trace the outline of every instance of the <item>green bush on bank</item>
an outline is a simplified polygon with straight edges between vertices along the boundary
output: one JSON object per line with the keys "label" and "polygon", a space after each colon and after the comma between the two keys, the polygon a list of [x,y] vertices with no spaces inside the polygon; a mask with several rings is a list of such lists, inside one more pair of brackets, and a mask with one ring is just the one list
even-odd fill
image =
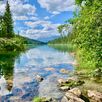
{"label": "green bush on bank", "polygon": [[15,37],[13,38],[9,38],[11,39],[5,38],[0,38],[0,51],[21,51],[25,49],[25,45],[23,43],[23,39],[19,37]]}
{"label": "green bush on bank", "polygon": [[102,1],[98,0],[93,0],[92,5],[85,5],[80,12],[79,17],[74,23],[73,26],[74,26],[71,38],[72,38],[72,41],[71,42],[77,46],[78,50],[79,63],[82,65],[87,68],[87,67],[92,68],[97,68],[102,67],[102,60],[101,62],[102,56]]}

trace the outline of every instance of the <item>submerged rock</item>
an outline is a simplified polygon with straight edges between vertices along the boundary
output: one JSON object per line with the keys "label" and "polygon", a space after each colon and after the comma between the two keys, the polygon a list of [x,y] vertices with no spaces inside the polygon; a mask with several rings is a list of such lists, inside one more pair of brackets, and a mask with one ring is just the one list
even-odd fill
{"label": "submerged rock", "polygon": [[22,102],[21,98],[17,96],[13,96],[9,99],[10,101],[11,102]]}
{"label": "submerged rock", "polygon": [[47,68],[43,69],[46,71],[55,71],[55,68]]}
{"label": "submerged rock", "polygon": [[64,74],[68,74],[70,71],[65,69],[61,69],[60,72],[60,73]]}
{"label": "submerged rock", "polygon": [[12,92],[14,96],[19,96],[23,95],[23,93],[22,89],[18,88],[14,88],[13,87]]}
{"label": "submerged rock", "polygon": [[95,91],[88,90],[88,96],[90,99],[91,100],[93,101],[91,102],[102,102],[102,93]]}
{"label": "submerged rock", "polygon": [[39,75],[37,75],[36,78],[37,81],[40,82],[44,80],[44,78]]}

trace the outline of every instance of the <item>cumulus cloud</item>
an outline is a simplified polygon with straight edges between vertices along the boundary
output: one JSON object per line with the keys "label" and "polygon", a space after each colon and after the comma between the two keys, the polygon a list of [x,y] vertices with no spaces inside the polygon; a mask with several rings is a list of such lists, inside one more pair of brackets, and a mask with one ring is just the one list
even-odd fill
{"label": "cumulus cloud", "polygon": [[59,14],[60,12],[67,11],[74,11],[76,9],[75,0],[38,0],[38,2],[41,6],[42,8],[46,8],[50,13],[55,14]]}
{"label": "cumulus cloud", "polygon": [[[59,36],[58,32],[57,31],[57,26],[60,24],[53,24],[52,22],[48,21],[40,20],[38,20],[33,22],[29,21],[25,22],[25,25],[29,27],[30,27],[30,29],[24,30],[21,31],[22,34],[24,34],[24,36],[31,38],[38,39],[47,38],[48,37]],[[41,26],[41,29],[35,28],[38,27]]]}
{"label": "cumulus cloud", "polygon": [[47,16],[43,18],[46,20],[51,19],[49,18],[51,17]]}
{"label": "cumulus cloud", "polygon": [[[35,6],[30,4],[26,3],[28,1],[24,0],[8,0],[10,4],[12,14],[14,18],[15,21],[16,19],[19,20],[23,20],[27,19],[27,16],[30,15],[34,15],[36,10]],[[0,5],[0,14],[3,14],[5,10],[5,7],[6,3],[5,2],[1,2]]]}

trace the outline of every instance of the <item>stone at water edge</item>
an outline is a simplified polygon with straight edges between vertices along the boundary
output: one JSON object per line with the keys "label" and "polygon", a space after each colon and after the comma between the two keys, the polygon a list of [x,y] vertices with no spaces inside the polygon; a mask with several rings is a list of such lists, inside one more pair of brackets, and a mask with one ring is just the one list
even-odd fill
{"label": "stone at water edge", "polygon": [[11,87],[13,85],[13,81],[11,80],[8,80],[6,81],[8,85],[9,84]]}
{"label": "stone at water edge", "polygon": [[68,74],[70,71],[63,68],[63,69],[60,70],[60,73],[64,74]]}
{"label": "stone at water edge", "polygon": [[74,94],[68,91],[68,93],[67,91],[65,95],[68,99],[69,100],[74,100],[74,102],[85,102],[85,101],[78,97],[76,97],[78,96]]}
{"label": "stone at water edge", "polygon": [[66,96],[64,96],[61,101],[62,102],[69,102]]}
{"label": "stone at water edge", "polygon": [[71,88],[68,86],[63,86],[59,88],[61,89],[59,90],[66,91],[67,91]]}
{"label": "stone at water edge", "polygon": [[36,78],[37,81],[40,82],[44,80],[44,78],[39,75],[37,75]]}
{"label": "stone at water edge", "polygon": [[80,97],[82,94],[81,90],[78,88],[74,88],[68,91],[74,94],[78,97]]}
{"label": "stone at water edge", "polygon": [[65,81],[69,82],[74,81],[78,81],[78,77],[74,76],[76,77],[70,77]]}
{"label": "stone at water edge", "polygon": [[58,84],[60,85],[66,82],[66,80],[61,78],[62,79],[58,79]]}
{"label": "stone at water edge", "polygon": [[88,97],[93,100],[95,101],[93,102],[102,102],[102,93],[95,91],[88,90]]}
{"label": "stone at water edge", "polygon": [[12,89],[13,85],[13,81],[12,80],[8,80],[6,81],[7,85],[7,89],[10,90]]}

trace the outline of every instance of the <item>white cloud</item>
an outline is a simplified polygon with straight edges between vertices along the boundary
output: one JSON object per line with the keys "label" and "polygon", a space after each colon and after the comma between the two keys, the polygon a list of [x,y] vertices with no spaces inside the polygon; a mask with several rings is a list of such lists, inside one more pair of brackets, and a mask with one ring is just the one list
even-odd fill
{"label": "white cloud", "polygon": [[41,6],[42,7],[47,9],[50,13],[55,14],[59,14],[60,12],[67,11],[74,11],[76,7],[75,2],[75,0],[38,0],[38,2]]}
{"label": "white cloud", "polygon": [[51,19],[49,18],[51,17],[47,16],[43,18],[46,20]]}
{"label": "white cloud", "polygon": [[[35,6],[27,3],[23,3],[27,0],[8,0],[9,2],[12,13],[13,16],[16,16],[14,18],[18,19],[16,18],[18,18],[19,21],[19,19],[22,20],[20,19],[24,20],[25,20],[25,15],[26,16],[31,15],[35,15],[36,8],[35,7]],[[5,10],[5,2],[1,2],[0,7],[0,14],[3,14]],[[19,18],[19,16],[20,16],[20,17]],[[26,18],[27,20],[27,17]],[[23,19],[23,18],[24,18],[24,19]]]}
{"label": "white cloud", "polygon": [[30,19],[26,16],[14,16],[13,19],[16,20],[27,20]]}
{"label": "white cloud", "polygon": [[[25,25],[29,27],[31,28],[29,29],[20,31],[22,32],[20,33],[25,35],[22,35],[30,38],[39,39],[50,37],[57,36],[61,35],[57,32],[57,26],[60,24],[54,24],[49,21],[39,20],[37,21],[32,22],[28,21],[30,22],[25,22]],[[36,28],[37,26],[41,26],[43,28],[40,29]]]}

